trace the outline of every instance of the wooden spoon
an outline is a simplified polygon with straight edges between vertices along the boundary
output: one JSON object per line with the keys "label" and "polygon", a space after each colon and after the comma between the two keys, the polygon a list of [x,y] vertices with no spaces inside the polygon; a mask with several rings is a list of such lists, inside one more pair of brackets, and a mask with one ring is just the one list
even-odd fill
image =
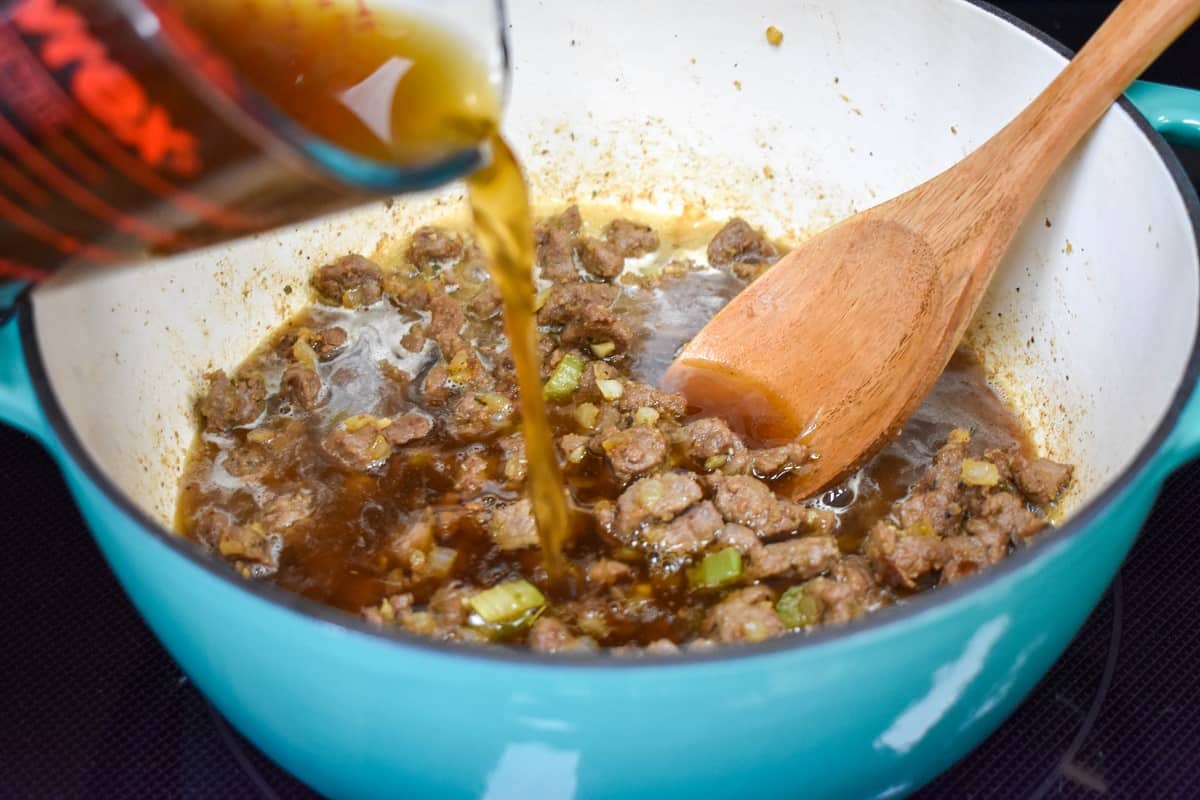
{"label": "wooden spoon", "polygon": [[1015,119],[960,163],[904,194],[835,225],[791,251],[727,305],[686,346],[664,376],[665,387],[683,392],[694,406],[725,417],[759,439],[790,438],[804,432],[819,458],[792,488],[796,497],[810,495],[849,473],[896,435],[944,370],[1025,215],[1059,164],[1133,79],[1198,17],[1200,0],[1124,0],[1056,79]]}

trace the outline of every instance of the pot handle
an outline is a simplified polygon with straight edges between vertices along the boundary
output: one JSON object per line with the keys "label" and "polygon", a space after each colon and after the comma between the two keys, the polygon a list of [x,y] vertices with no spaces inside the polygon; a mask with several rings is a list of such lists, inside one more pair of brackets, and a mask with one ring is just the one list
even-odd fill
{"label": "pot handle", "polygon": [[50,441],[49,425],[39,405],[25,358],[18,316],[22,313],[23,295],[27,285],[0,283],[0,422],[7,423],[32,435],[44,443]]}
{"label": "pot handle", "polygon": [[[1167,141],[1175,145],[1187,145],[1200,147],[1200,90],[1136,80],[1126,91],[1126,95],[1138,110]],[[1163,448],[1163,461],[1169,470],[1200,454],[1200,384],[1198,384],[1187,402],[1175,428]]]}
{"label": "pot handle", "polygon": [[1169,142],[1176,145],[1200,146],[1200,90],[1136,80],[1126,91],[1126,96],[1160,134]]}

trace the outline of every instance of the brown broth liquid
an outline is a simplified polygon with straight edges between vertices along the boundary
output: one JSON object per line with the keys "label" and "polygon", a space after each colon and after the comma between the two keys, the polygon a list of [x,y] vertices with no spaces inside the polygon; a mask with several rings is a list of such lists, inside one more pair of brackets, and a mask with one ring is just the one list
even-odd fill
{"label": "brown broth liquid", "polygon": [[500,100],[483,63],[457,39],[435,24],[388,9],[385,14],[346,2],[282,2],[278,0],[190,0],[178,3],[185,19],[236,67],[240,75],[284,113],[312,133],[366,157],[402,164],[434,161],[489,141],[493,161],[467,180],[478,241],[488,258],[491,274],[503,297],[505,325],[519,381],[523,431],[527,449],[529,493],[541,540],[545,567],[551,578],[559,574],[568,521],[564,486],[558,467],[542,397],[533,306],[534,240],[526,186],[517,160],[498,132]]}

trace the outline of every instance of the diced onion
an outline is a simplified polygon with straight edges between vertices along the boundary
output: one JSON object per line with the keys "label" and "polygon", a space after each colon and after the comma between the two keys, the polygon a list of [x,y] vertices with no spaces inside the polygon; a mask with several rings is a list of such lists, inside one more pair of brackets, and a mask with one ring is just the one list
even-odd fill
{"label": "diced onion", "polygon": [[644,406],[637,409],[634,415],[635,423],[639,425],[652,426],[657,422],[660,416],[659,412],[655,408]]}
{"label": "diced onion", "polygon": [[978,486],[989,487],[997,485],[1000,481],[1000,474],[996,465],[988,461],[969,458],[963,458],[961,465],[960,475],[962,483],[968,486]]}
{"label": "diced onion", "polygon": [[613,379],[597,380],[597,387],[601,394],[606,400],[613,401],[619,399],[623,394],[623,386],[619,380]]}
{"label": "diced onion", "polygon": [[448,576],[451,572],[457,559],[458,553],[454,548],[436,546],[431,549],[427,560],[429,573],[434,577],[443,578]]}
{"label": "diced onion", "polygon": [[376,418],[368,414],[357,414],[346,418],[342,423],[342,428],[349,433],[353,433],[375,423]]}
{"label": "diced onion", "polygon": [[610,341],[595,343],[590,346],[591,351],[599,358],[604,358],[615,352],[616,346],[614,342]]}
{"label": "diced onion", "polygon": [[590,430],[594,430],[596,426],[599,414],[599,408],[591,402],[585,402],[576,407],[574,415],[576,419],[583,428]]}

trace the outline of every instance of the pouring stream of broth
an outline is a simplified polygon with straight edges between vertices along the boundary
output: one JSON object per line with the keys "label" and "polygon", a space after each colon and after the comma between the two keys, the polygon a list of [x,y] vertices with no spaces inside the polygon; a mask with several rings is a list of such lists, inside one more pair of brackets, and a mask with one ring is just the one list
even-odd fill
{"label": "pouring stream of broth", "polygon": [[[346,3],[286,3],[279,0],[190,0],[178,3],[186,22],[236,67],[239,74],[276,107],[307,130],[360,155],[401,164],[436,160],[489,141],[492,161],[468,179],[468,187],[478,240],[487,255],[490,272],[502,296],[505,325],[518,379],[523,435],[526,444],[529,495],[539,534],[545,567],[553,583],[561,571],[562,549],[568,526],[566,498],[543,401],[534,310],[534,239],[526,186],[517,160],[497,130],[501,102],[482,62],[460,42],[438,27],[388,8],[383,14]],[[253,27],[254,34],[235,33]]]}

